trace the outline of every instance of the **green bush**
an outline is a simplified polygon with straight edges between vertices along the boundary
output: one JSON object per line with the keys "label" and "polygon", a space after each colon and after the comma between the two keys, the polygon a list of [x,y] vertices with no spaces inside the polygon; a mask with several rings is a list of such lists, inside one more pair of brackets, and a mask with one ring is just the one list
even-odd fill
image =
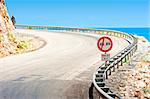
{"label": "green bush", "polygon": [[28,29],[32,29],[32,27],[30,25]]}
{"label": "green bush", "polygon": [[145,94],[150,94],[150,89],[145,87],[142,88],[142,89]]}
{"label": "green bush", "polygon": [[24,49],[28,47],[28,46],[27,42],[23,41],[19,42],[19,44],[17,46],[17,48],[22,49]]}
{"label": "green bush", "polygon": [[10,41],[15,42],[16,40],[16,39],[13,33],[11,32],[9,32],[8,37]]}

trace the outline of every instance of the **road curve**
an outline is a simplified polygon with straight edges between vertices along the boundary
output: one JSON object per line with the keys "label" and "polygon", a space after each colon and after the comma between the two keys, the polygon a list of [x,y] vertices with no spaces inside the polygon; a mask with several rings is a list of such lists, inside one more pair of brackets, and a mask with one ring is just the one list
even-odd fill
{"label": "road curve", "polygon": [[[92,76],[94,72],[99,66],[103,62],[100,62],[100,56],[101,54],[96,45],[98,36],[99,37],[101,36],[85,33],[67,33],[55,32],[43,31],[27,30],[23,30],[19,29],[16,31],[23,33],[35,35],[40,37],[44,39],[47,43],[44,47],[36,51],[18,55],[8,57],[0,59],[0,99],[87,99],[88,93],[88,88],[91,81],[92,83]],[[111,37],[114,44],[112,51],[109,52],[112,56],[127,46],[128,46],[128,42],[123,38]]]}

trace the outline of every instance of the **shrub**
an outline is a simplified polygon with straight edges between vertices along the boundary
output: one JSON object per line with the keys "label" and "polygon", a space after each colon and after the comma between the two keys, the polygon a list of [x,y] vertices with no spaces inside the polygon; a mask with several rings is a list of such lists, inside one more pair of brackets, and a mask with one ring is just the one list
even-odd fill
{"label": "shrub", "polygon": [[17,46],[17,48],[22,49],[24,49],[28,47],[28,46],[27,42],[23,41],[19,42],[19,44]]}
{"label": "shrub", "polygon": [[32,29],[32,27],[30,25],[28,29]]}
{"label": "shrub", "polygon": [[9,40],[13,42],[17,41],[16,40],[16,39],[13,33],[10,32],[8,35]]}

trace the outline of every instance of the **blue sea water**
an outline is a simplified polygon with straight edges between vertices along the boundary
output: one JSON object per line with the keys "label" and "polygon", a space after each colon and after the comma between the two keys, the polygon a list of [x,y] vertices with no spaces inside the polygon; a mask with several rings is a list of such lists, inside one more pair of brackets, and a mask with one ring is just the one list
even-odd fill
{"label": "blue sea water", "polygon": [[[98,30],[104,29],[109,30],[114,30],[124,32],[131,34],[137,35],[140,36],[144,36],[150,43],[150,28],[92,28]],[[48,30],[63,30],[68,28],[48,28]]]}
{"label": "blue sea water", "polygon": [[131,34],[142,36],[144,36],[150,43],[150,28],[95,28],[99,30],[100,29],[104,29],[115,30],[125,32]]}

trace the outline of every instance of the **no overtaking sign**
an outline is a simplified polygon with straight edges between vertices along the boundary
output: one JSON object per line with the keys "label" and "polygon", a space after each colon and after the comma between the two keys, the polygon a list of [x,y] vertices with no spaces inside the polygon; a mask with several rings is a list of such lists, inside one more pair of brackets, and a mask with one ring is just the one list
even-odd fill
{"label": "no overtaking sign", "polygon": [[102,37],[98,40],[97,45],[100,51],[105,52],[105,53],[111,50],[113,45],[112,40],[108,37]]}
{"label": "no overtaking sign", "polygon": [[106,52],[104,53],[106,54],[103,54],[101,55],[101,59],[102,61],[106,61],[110,58],[110,54],[108,54],[105,53],[107,52],[111,50],[113,45],[111,38],[107,37],[102,37],[98,40],[97,45],[99,50],[103,52]]}

